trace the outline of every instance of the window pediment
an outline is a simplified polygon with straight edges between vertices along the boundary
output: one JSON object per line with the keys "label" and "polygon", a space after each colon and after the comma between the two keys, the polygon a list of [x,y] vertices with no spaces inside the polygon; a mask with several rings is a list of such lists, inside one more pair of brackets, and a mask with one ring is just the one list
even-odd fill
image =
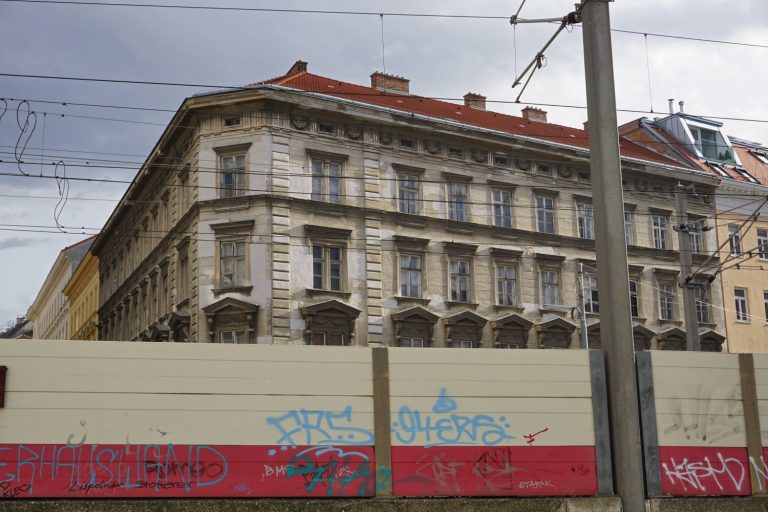
{"label": "window pediment", "polygon": [[330,227],[326,226],[306,224],[304,227],[305,235],[310,238],[316,238],[340,240],[345,240],[349,238],[351,234],[351,229],[343,229]]}

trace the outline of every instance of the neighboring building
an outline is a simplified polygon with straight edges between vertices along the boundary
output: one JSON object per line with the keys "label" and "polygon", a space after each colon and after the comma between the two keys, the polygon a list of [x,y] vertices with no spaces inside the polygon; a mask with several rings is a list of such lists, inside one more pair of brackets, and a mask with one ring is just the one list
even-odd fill
{"label": "neighboring building", "polygon": [[660,119],[651,120],[643,118],[619,128],[622,135],[688,165],[720,176],[721,183],[716,195],[717,222],[712,223],[716,228],[719,250],[716,258],[703,267],[694,266],[694,270],[702,275],[719,276],[722,287],[725,323],[729,352],[768,352],[768,242],[768,186],[768,147],[728,136],[720,122],[679,112]]}
{"label": "neighboring building", "polygon": [[32,339],[33,327],[24,315],[19,315],[13,323],[0,333],[0,339]]}
{"label": "neighboring building", "polygon": [[82,260],[64,288],[63,292],[70,304],[69,339],[76,340],[98,340],[98,332],[99,271],[98,258],[89,251]]}
{"label": "neighboring building", "polygon": [[34,327],[33,338],[38,339],[50,339],[65,340],[69,338],[69,319],[70,310],[69,301],[62,291],[75,270],[88,251],[95,237],[91,237],[65,248],[60,252],[28,312],[27,317]]}
{"label": "neighboring building", "polygon": [[[587,132],[547,123],[546,112],[528,107],[521,118],[485,110],[485,97],[470,92],[461,105],[410,95],[408,79],[373,73],[370,88],[307,73],[306,63],[298,61],[286,75],[237,90],[203,94],[185,100],[92,247],[100,265],[100,340],[152,339],[197,342],[539,348],[578,347],[578,329],[573,312],[578,303],[575,285],[579,263],[585,264],[590,346],[601,346]],[[625,235],[628,243],[635,343],[638,348],[684,348],[685,330],[677,281],[679,270],[672,190],[679,181],[694,184],[703,194],[691,200],[691,212],[705,219],[715,214],[710,198],[719,180],[710,174],[694,171],[661,154],[623,139],[621,146],[626,195]],[[704,345],[711,350],[719,350],[722,299],[717,285],[705,300]],[[714,250],[715,239],[705,234],[701,242],[706,251]]]}

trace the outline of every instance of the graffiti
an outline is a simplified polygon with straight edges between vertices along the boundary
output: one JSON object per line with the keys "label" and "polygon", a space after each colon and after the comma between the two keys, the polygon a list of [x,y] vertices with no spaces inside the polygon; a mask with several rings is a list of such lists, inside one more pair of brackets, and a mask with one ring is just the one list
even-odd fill
{"label": "graffiti", "polygon": [[459,473],[459,469],[466,463],[452,460],[449,460],[448,455],[444,452],[434,452],[426,451],[417,462],[417,467],[415,472],[418,477],[434,482],[437,486],[451,493],[461,493],[461,487],[458,479]]}
{"label": "graffiti", "polygon": [[673,410],[667,419],[661,418],[670,424],[665,425],[659,425],[659,429],[667,435],[680,432],[688,440],[699,440],[706,443],[714,444],[739,435],[743,432],[741,401],[737,389],[733,390],[726,399],[714,399],[700,385],[696,391],[697,400],[686,400],[674,399],[671,404]]}
{"label": "graffiti", "polygon": [[244,482],[240,482],[233,486],[233,490],[235,493],[248,495],[248,496],[252,495],[252,491],[253,492],[248,483]]}
{"label": "graffiti", "polygon": [[267,418],[267,423],[277,429],[281,433],[277,443],[291,446],[304,445],[372,445],[374,441],[374,433],[367,429],[353,426],[352,409],[349,405],[340,412],[302,409],[290,411],[280,416]]}
{"label": "graffiti", "polygon": [[493,446],[515,438],[506,432],[510,425],[504,416],[496,417],[485,414],[458,414],[458,403],[448,395],[446,388],[440,388],[440,394],[429,412],[422,412],[403,405],[399,410],[396,421],[392,423],[392,431],[397,440],[404,445],[422,444],[426,447],[453,445],[468,445]]}
{"label": "graffiti", "polygon": [[548,427],[537,432],[530,434],[526,434],[523,436],[526,440],[526,444],[530,445],[534,443],[537,435],[547,432],[549,430]]}
{"label": "graffiti", "polygon": [[23,484],[15,485],[11,482],[4,482],[0,484],[0,494],[4,498],[15,498],[26,495],[30,493],[31,487],[29,484]]}
{"label": "graffiti", "polygon": [[264,481],[270,479],[280,479],[286,477],[287,473],[287,465],[272,465],[264,464],[262,471],[261,480]]}
{"label": "graffiti", "polygon": [[520,482],[518,486],[519,489],[530,489],[537,490],[555,487],[551,480],[526,480]]}
{"label": "graffiti", "polygon": [[731,489],[742,491],[744,484],[748,482],[748,471],[739,459],[732,457],[726,457],[718,452],[713,463],[707,455],[701,460],[695,460],[689,461],[686,457],[679,462],[674,458],[670,458],[668,462],[662,462],[663,475],[667,478],[670,485],[674,487],[679,487],[684,491],[690,491],[713,494],[713,491],[722,492]]}
{"label": "graffiti", "polygon": [[495,490],[504,489],[510,489],[514,488],[515,473],[525,470],[512,464],[510,449],[496,449],[482,454],[475,463],[472,470],[473,474],[482,480],[483,484],[487,487]]}
{"label": "graffiti", "polygon": [[348,451],[332,446],[317,446],[304,449],[295,455],[286,467],[286,477],[291,478],[298,475],[304,479],[306,491],[310,493],[320,487],[324,488],[326,496],[333,496],[346,495],[345,491],[349,487],[356,488],[355,495],[364,496],[371,494],[374,483],[374,476],[371,470],[371,464],[367,455],[358,451]]}
{"label": "graffiti", "polygon": [[115,445],[19,445],[12,446],[0,446],[0,484],[26,485],[25,494],[32,496],[37,482],[59,482],[67,488],[68,492],[85,495],[95,490],[114,489],[153,489],[157,492],[168,489],[182,489],[189,492],[193,486],[200,487],[215,486],[227,476],[228,464],[224,455],[212,447],[204,445],[193,445],[175,448],[172,444],[162,445],[123,446]]}

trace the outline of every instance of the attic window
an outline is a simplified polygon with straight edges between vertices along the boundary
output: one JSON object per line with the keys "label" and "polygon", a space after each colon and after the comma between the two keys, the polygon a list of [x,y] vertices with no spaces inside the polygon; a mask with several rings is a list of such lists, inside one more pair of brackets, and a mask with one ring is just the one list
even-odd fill
{"label": "attic window", "polygon": [[224,118],[224,127],[233,127],[240,126],[241,124],[241,119],[238,117],[233,117],[229,118]]}
{"label": "attic window", "polygon": [[579,181],[589,182],[590,180],[590,176],[589,172],[583,171],[579,171],[577,176]]}
{"label": "attic window", "polygon": [[415,139],[413,139],[405,137],[400,137],[399,140],[399,146],[404,149],[413,150],[417,149],[416,148],[416,143]]}
{"label": "attic window", "polygon": [[730,178],[730,175],[726,172],[724,167],[720,164],[711,162],[707,162],[708,165],[720,176],[726,178]]}
{"label": "attic window", "polygon": [[450,158],[463,160],[464,158],[464,151],[462,148],[452,147],[448,147],[448,157]]}
{"label": "attic window", "polygon": [[768,154],[756,152],[757,151],[750,151],[750,153],[762,163],[768,165]]}
{"label": "attic window", "polygon": [[735,171],[745,179],[751,183],[755,184],[759,184],[759,181],[752,175],[747,171],[744,169],[738,168],[734,168]]}
{"label": "attic window", "polygon": [[496,153],[493,156],[493,165],[498,167],[511,168],[511,160],[506,154]]}
{"label": "attic window", "polygon": [[323,123],[318,123],[318,127],[317,128],[319,133],[329,135],[334,135],[335,133],[335,127],[333,124]]}
{"label": "attic window", "polygon": [[537,164],[537,174],[544,175],[552,175],[552,170],[550,166],[546,164]]}

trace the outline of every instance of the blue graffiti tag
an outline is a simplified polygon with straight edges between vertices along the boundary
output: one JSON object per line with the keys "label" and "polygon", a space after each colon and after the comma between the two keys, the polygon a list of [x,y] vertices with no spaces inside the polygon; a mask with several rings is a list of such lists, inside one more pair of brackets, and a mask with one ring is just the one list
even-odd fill
{"label": "blue graffiti tag", "polygon": [[374,433],[367,429],[353,426],[352,407],[347,405],[342,412],[303,409],[290,411],[280,416],[267,418],[266,423],[278,429],[281,435],[276,444],[297,445],[327,445],[331,444],[344,445],[374,445]]}
{"label": "blue graffiti tag", "polygon": [[[286,467],[286,473],[287,477],[301,476],[305,481],[305,488],[307,492],[312,492],[321,485],[326,487],[326,496],[342,495],[346,488],[358,482],[357,495],[364,496],[373,490],[374,478],[371,469],[371,464],[367,455],[357,451],[344,451],[343,449],[331,446],[316,446],[305,449],[294,456]],[[320,458],[326,455],[331,455],[326,460]]]}
{"label": "blue graffiti tag", "polygon": [[420,434],[424,435],[425,442],[424,446],[463,445],[491,446],[500,444],[506,440],[516,439],[506,431],[510,426],[505,417],[501,416],[497,418],[486,414],[459,414],[457,401],[448,395],[447,389],[443,387],[433,405],[430,412],[423,412],[413,409],[407,405],[400,408],[397,415],[397,421],[392,423],[392,431],[399,442],[408,445],[416,444]]}

